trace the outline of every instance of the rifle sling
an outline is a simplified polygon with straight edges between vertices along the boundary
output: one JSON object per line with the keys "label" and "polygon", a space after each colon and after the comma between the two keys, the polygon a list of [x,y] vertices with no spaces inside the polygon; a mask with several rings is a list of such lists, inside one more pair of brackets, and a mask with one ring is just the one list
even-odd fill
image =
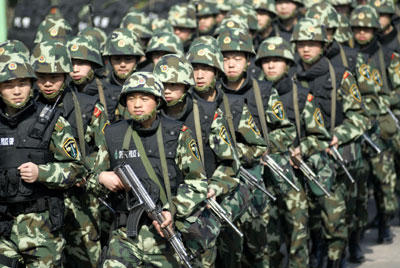
{"label": "rifle sling", "polygon": [[75,92],[71,91],[73,96],[74,108],[75,108],[74,111],[76,119],[77,127],[79,142],[80,147],[84,162],[86,161],[86,154],[85,139],[83,127],[82,115],[79,102]]}
{"label": "rifle sling", "polygon": [[223,98],[224,109],[226,114],[226,117],[230,131],[233,140],[233,144],[235,145],[236,148],[236,136],[234,126],[232,113],[230,107],[228,98],[226,94],[222,92]]}
{"label": "rifle sling", "polygon": [[336,116],[336,103],[337,95],[336,82],[336,78],[335,71],[330,61],[328,60],[327,59],[328,62],[330,75],[332,87],[331,96],[331,127],[330,131],[333,136],[334,132]]}
{"label": "rifle sling", "polygon": [[264,139],[266,142],[268,146],[268,148],[270,148],[270,144],[268,134],[268,129],[266,123],[265,110],[262,100],[260,88],[258,83],[254,78],[253,81],[253,85],[256,103],[258,115],[259,115],[261,127],[263,134]]}
{"label": "rifle sling", "polygon": [[195,127],[195,131],[197,139],[197,143],[199,147],[200,155],[201,155],[202,163],[204,160],[204,151],[202,133],[200,121],[200,117],[197,99],[193,98],[193,111]]}
{"label": "rifle sling", "polygon": [[292,82],[293,86],[293,102],[295,114],[296,129],[298,134],[299,144],[300,144],[301,137],[300,126],[300,114],[298,100],[298,88],[295,82]]}
{"label": "rifle sling", "polygon": [[96,76],[95,80],[98,88],[99,96],[100,101],[104,108],[106,116],[109,121],[110,119],[108,116],[107,104],[105,100],[104,89],[102,84],[100,80]]}

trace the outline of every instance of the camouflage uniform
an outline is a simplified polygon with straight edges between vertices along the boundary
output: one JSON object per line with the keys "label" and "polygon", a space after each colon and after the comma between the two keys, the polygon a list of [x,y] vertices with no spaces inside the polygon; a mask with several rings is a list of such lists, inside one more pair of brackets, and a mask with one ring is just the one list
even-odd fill
{"label": "camouflage uniform", "polygon": [[[96,267],[100,254],[100,234],[99,223],[98,202],[94,195],[96,191],[96,183],[93,176],[99,169],[102,169],[103,161],[99,158],[97,154],[100,149],[105,146],[105,142],[103,134],[105,126],[109,124],[103,107],[96,98],[76,92],[64,82],[64,84],[56,96],[52,96],[53,102],[41,92],[38,102],[53,105],[58,95],[59,97],[57,106],[62,115],[66,118],[73,128],[74,137],[77,138],[83,156],[85,167],[90,170],[83,177],[86,183],[85,187],[81,186],[72,187],[68,192],[65,200],[66,210],[65,215],[67,219],[71,219],[72,225],[65,225],[63,231],[64,236],[67,242],[65,254],[67,260],[77,267]],[[36,73],[54,73],[61,74],[70,72],[72,67],[70,56],[67,47],[58,42],[50,41],[39,43],[34,49],[31,58],[32,65]],[[70,47],[73,56],[79,49],[79,43],[76,39]],[[85,53],[92,52],[91,47],[87,47]],[[80,41],[85,37],[77,37]],[[98,60],[97,64],[102,64]],[[82,134],[80,131],[80,126],[82,129]],[[96,59],[99,60],[99,54]]]}
{"label": "camouflage uniform", "polygon": [[[244,72],[243,77],[245,80],[241,87],[237,90],[230,89],[225,78],[221,78],[219,82],[223,91],[229,93],[245,98],[251,114],[254,118],[257,128],[261,130],[261,124],[254,93],[255,83],[259,86],[265,113],[266,122],[268,130],[268,138],[264,137],[265,140],[269,140],[269,153],[281,166],[286,167],[290,165],[288,160],[285,155],[296,136],[294,125],[290,123],[285,114],[282,102],[278,94],[270,82],[253,80],[248,72]],[[289,172],[286,174],[296,185],[300,189],[299,193],[287,185],[279,178],[274,176],[270,170],[266,169],[264,178],[270,187],[278,187],[277,192],[280,196],[279,206],[285,215],[289,239],[288,247],[290,265],[301,267],[307,264],[308,259],[307,238],[307,204],[304,190],[296,177]],[[234,30],[226,30],[219,35],[218,40],[219,46],[222,52],[237,51],[243,52],[250,57],[255,54],[251,40],[246,32],[242,30],[236,29]],[[282,234],[277,228],[272,227],[276,221],[271,221],[272,217],[278,218],[277,207],[272,206],[270,212],[270,221],[268,227],[268,236],[270,263],[272,267],[278,266],[281,260],[279,254],[280,235]]]}
{"label": "camouflage uniform", "polygon": [[68,22],[64,19],[60,17],[53,15],[48,15],[43,22],[39,25],[34,42],[36,44],[44,41],[53,40],[63,42],[69,41],[73,35],[72,29]]}
{"label": "camouflage uniform", "polygon": [[[378,94],[382,97],[384,110],[377,118],[380,131],[380,136],[386,145],[382,153],[378,156],[372,157],[371,162],[372,169],[373,174],[372,179],[374,185],[375,199],[380,216],[380,220],[378,236],[378,243],[386,242],[392,242],[389,219],[394,214],[398,207],[397,200],[394,191],[396,180],[396,170],[394,164],[394,152],[392,146],[391,140],[398,132],[393,120],[387,112],[387,108],[396,108],[400,102],[398,97],[399,93],[400,79],[396,68],[400,63],[400,58],[398,54],[391,50],[383,50],[376,37],[364,44],[356,44],[363,56],[364,61],[373,62],[376,69],[372,71],[372,76],[374,80],[382,89]],[[372,28],[376,30],[380,29],[380,26],[377,12],[373,7],[365,5],[357,7],[352,13],[350,19],[352,27],[363,27]]]}
{"label": "camouflage uniform", "polygon": [[[237,154],[232,145],[228,129],[227,123],[222,116],[223,113],[217,108],[215,104],[210,104],[196,95],[186,92],[186,94],[177,104],[181,102],[185,103],[183,110],[178,114],[168,114],[167,108],[163,110],[163,113],[174,119],[184,122],[193,132],[201,134],[197,139],[200,149],[200,155],[204,154],[204,164],[209,183],[208,188],[214,190],[216,198],[221,205],[230,214],[230,220],[235,221],[244,211],[247,207],[247,200],[249,193],[245,196],[241,196],[240,190],[247,190],[239,184],[238,174],[239,162]],[[185,58],[180,56],[171,54],[163,57],[160,60],[155,66],[154,72],[160,79],[164,83],[179,83],[188,86],[194,86],[193,68]],[[207,252],[201,257],[203,266],[214,266],[216,252],[215,241],[212,241]],[[196,122],[194,108],[196,104],[199,111],[199,124],[200,128],[196,127]],[[220,235],[224,232],[230,232],[229,226],[223,228]],[[170,102],[167,106],[174,105]]]}
{"label": "camouflage uniform", "polygon": [[[142,166],[137,153],[136,144],[131,140],[129,144],[129,150],[124,158],[123,154],[121,140],[116,142],[115,138],[117,134],[123,138],[127,129],[134,126],[151,161],[151,165],[160,181],[164,181],[163,175],[157,170],[161,168],[159,153],[153,154],[152,149],[157,149],[157,144],[161,141],[156,141],[155,133],[159,127],[164,127],[162,134],[165,145],[165,149],[168,154],[167,163],[170,176],[169,180],[171,187],[172,199],[164,200],[158,197],[158,204],[162,202],[163,210],[175,211],[174,220],[179,230],[183,232],[182,222],[195,223],[199,218],[198,212],[207,213],[204,206],[207,190],[207,182],[201,162],[198,156],[198,149],[190,130],[181,123],[167,119],[158,113],[155,120],[149,129],[143,129],[139,123],[134,120],[124,120],[114,124],[106,129],[107,151],[102,152],[110,169],[124,161],[131,165],[140,178],[142,182],[148,184],[154,183]],[[106,255],[106,259],[102,267],[147,267],[151,265],[157,267],[179,267],[179,261],[175,255],[171,246],[155,230],[154,226],[147,220],[148,216],[144,214],[138,226],[137,235],[131,236],[127,235],[128,226],[122,221],[122,215],[129,213],[126,208],[125,198],[121,199],[117,194],[112,193],[113,199],[112,205],[118,215]],[[121,104],[125,106],[125,100],[127,95],[134,92],[142,92],[151,94],[160,99],[162,104],[157,109],[166,102],[162,93],[163,87],[161,81],[151,73],[143,72],[137,72],[128,79],[123,88],[120,98]],[[158,188],[157,192],[166,190],[165,183],[162,189]],[[174,129],[165,128],[172,125]],[[201,237],[192,238],[194,241]],[[187,243],[193,242],[186,239]],[[135,201],[130,199],[129,202]]]}
{"label": "camouflage uniform", "polygon": [[[307,85],[311,90],[318,104],[325,119],[325,123],[331,134],[338,138],[339,151],[350,164],[354,164],[357,159],[354,149],[355,148],[354,141],[364,133],[368,122],[366,118],[362,116],[362,99],[355,80],[352,74],[343,67],[339,66],[332,66],[329,60],[322,55],[318,55],[311,65],[310,69],[304,71],[301,61],[297,66],[297,76],[302,85]],[[329,241],[328,250],[328,267],[338,267],[340,259],[345,248],[347,237],[347,227],[344,222],[346,210],[344,205],[335,210],[337,215],[341,215],[337,224],[341,231],[335,231],[335,238]],[[298,42],[311,40],[326,43],[327,39],[325,30],[316,19],[304,18],[296,26],[292,38],[292,42]],[[332,187],[341,200],[347,200],[352,187],[345,175],[339,173],[336,179],[336,184]],[[331,98],[326,96],[331,96],[334,89],[336,90],[336,103],[332,104]],[[335,115],[331,115],[332,105],[336,105],[336,111]],[[330,73],[331,66],[333,73]],[[331,81],[331,83],[326,83],[326,81]],[[336,84],[332,83],[336,80]],[[321,88],[325,90],[318,90]]]}
{"label": "camouflage uniform", "polygon": [[[57,113],[53,117],[42,132],[33,132],[34,127],[38,126],[39,114],[45,106],[33,102],[32,91],[25,105],[19,108],[18,113],[11,115],[5,114],[5,101],[1,100],[0,118],[2,158],[0,162],[0,170],[2,184],[6,187],[8,179],[17,179],[17,191],[13,192],[12,187],[2,188],[1,209],[0,267],[17,267],[19,262],[28,267],[61,267],[62,252],[65,245],[65,241],[60,230],[63,223],[63,190],[68,188],[81,181],[81,176],[85,171],[77,144],[73,136],[71,127],[66,120]],[[0,83],[19,78],[31,78],[32,83],[36,77],[30,64],[23,56],[24,51],[14,51],[3,51],[2,60],[0,67]],[[30,161],[38,165],[38,180],[33,183],[24,183],[18,174],[17,167],[21,164]],[[14,134],[18,136],[9,137]]]}
{"label": "camouflage uniform", "polygon": [[[244,102],[244,98],[239,97],[222,92],[219,88],[215,88],[215,81],[203,88],[194,87],[194,94],[201,97],[202,93],[212,90],[217,93],[212,103],[217,103],[228,123],[233,142],[236,147],[242,165],[251,171],[254,176],[259,180],[259,184],[263,186],[262,175],[262,168],[260,165],[259,160],[263,153],[267,150],[267,146],[255,124],[247,106]],[[244,236],[243,238],[233,237],[232,241],[223,241],[229,246],[231,254],[242,255],[237,263],[247,261],[246,265],[254,267],[269,267],[268,261],[266,233],[268,221],[268,211],[269,205],[267,199],[259,189],[253,189],[251,204],[239,221],[239,226]],[[197,64],[201,64],[214,67],[216,76],[223,74],[223,57],[217,46],[198,44],[191,47],[187,56],[188,60],[192,65]],[[233,114],[232,118],[227,114]],[[228,102],[223,101],[226,97]]]}

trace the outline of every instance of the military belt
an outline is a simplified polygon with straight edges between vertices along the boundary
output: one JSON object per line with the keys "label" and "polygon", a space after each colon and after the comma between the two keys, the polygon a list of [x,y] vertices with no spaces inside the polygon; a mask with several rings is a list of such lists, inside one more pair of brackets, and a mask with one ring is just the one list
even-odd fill
{"label": "military belt", "polygon": [[7,204],[8,210],[11,215],[15,217],[21,214],[36,213],[40,213],[49,210],[47,199],[41,198],[37,199],[39,200],[34,200],[30,201],[22,202]]}

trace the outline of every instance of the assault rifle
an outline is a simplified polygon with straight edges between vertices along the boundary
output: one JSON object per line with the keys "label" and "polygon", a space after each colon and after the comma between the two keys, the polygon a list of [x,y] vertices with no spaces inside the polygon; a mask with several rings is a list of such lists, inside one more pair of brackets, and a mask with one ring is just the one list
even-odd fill
{"label": "assault rifle", "polygon": [[373,141],[369,135],[365,133],[362,136],[365,141],[378,153],[376,154],[380,154],[381,152],[381,150],[378,145],[374,142]]}
{"label": "assault rifle", "polygon": [[240,170],[239,171],[240,175],[251,187],[259,189],[260,191],[269,197],[274,201],[276,201],[277,198],[261,186],[258,183],[258,182],[257,178],[250,173],[242,166],[240,166]]}
{"label": "assault rifle", "polygon": [[[126,191],[131,191],[143,207],[146,212],[151,219],[157,221],[161,225],[165,219],[161,212],[161,208],[156,205],[132,169],[128,164],[124,163],[117,166],[114,170],[116,174],[124,185]],[[172,246],[182,262],[186,268],[193,268],[189,262],[191,258],[188,254],[184,246],[179,234],[175,232],[171,226],[166,227],[161,229],[164,236]]]}
{"label": "assault rifle", "polygon": [[[315,184],[323,191],[325,195],[329,197],[331,196],[329,192],[327,191],[323,185],[319,183],[318,178],[318,177],[313,171],[303,160],[300,156],[294,156],[296,157],[291,157],[292,159],[299,168],[301,172],[305,175],[305,177]],[[291,150],[290,148],[289,151],[292,155],[293,151],[292,148]]]}
{"label": "assault rifle", "polygon": [[390,108],[387,108],[387,111],[391,117],[392,117],[395,122],[396,126],[398,129],[399,131],[400,129],[400,123],[396,116],[391,110]]}
{"label": "assault rifle", "polygon": [[261,159],[261,163],[269,167],[275,175],[284,180],[294,189],[298,192],[301,190],[289,179],[288,179],[284,173],[285,171],[271,158],[268,154],[264,154]]}
{"label": "assault rifle", "polygon": [[330,150],[334,159],[342,168],[351,182],[352,183],[356,182],[355,181],[352,176],[348,170],[345,165],[345,161],[344,160],[335,146],[329,146]]}

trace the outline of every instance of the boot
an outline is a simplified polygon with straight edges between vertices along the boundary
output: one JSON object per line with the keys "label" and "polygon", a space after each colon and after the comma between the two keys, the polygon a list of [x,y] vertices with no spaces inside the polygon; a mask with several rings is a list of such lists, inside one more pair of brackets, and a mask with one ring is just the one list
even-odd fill
{"label": "boot", "polygon": [[328,268],[340,268],[340,264],[341,260],[340,259],[338,260],[332,260],[328,258],[327,267]]}
{"label": "boot", "polygon": [[347,260],[346,256],[347,258],[346,250],[344,250],[344,252],[342,254],[339,267],[342,268],[347,268]]}
{"label": "boot", "polygon": [[390,217],[387,215],[383,215],[381,218],[378,229],[378,238],[377,243],[380,244],[389,244],[393,242],[393,237],[390,228]]}
{"label": "boot", "polygon": [[320,233],[315,232],[311,232],[312,248],[309,256],[310,262],[310,268],[317,268],[322,267],[323,263],[323,259],[326,254],[325,255],[326,249],[326,245]]}
{"label": "boot", "polygon": [[362,250],[360,240],[361,230],[356,230],[352,232],[351,233],[349,239],[349,261],[353,263],[361,263],[365,261],[365,257]]}

